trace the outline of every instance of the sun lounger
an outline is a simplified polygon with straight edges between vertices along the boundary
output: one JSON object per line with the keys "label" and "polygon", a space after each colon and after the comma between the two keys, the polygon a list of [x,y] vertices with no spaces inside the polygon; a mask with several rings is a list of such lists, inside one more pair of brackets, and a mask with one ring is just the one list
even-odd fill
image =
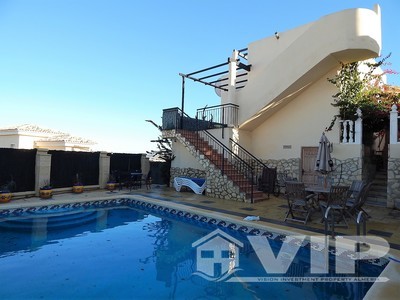
{"label": "sun lounger", "polygon": [[174,180],[174,186],[176,190],[176,191],[180,191],[182,186],[185,186],[190,188],[194,193],[198,194],[202,194],[204,191],[206,187],[206,180],[201,178],[180,177],[179,177],[175,177]]}

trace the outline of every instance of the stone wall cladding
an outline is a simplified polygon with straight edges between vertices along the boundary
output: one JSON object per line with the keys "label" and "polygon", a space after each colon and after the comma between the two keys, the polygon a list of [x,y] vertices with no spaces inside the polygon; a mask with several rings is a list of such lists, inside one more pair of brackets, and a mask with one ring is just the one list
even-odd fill
{"label": "stone wall cladding", "polygon": [[173,179],[177,176],[184,176],[206,178],[206,185],[207,183],[206,192],[207,196],[215,198],[246,202],[246,197],[245,193],[240,192],[239,188],[225,175],[222,175],[221,171],[217,168],[203,155],[196,150],[194,146],[178,133],[174,135],[181,144],[197,159],[205,171],[188,168],[171,168],[171,186],[173,186]]}
{"label": "stone wall cladding", "polygon": [[333,183],[337,184],[338,183],[345,185],[351,185],[353,180],[362,180],[362,158],[351,158],[344,160],[333,159],[334,165],[334,171],[330,173],[329,177],[333,178]]}
{"label": "stone wall cladding", "polygon": [[[211,197],[245,202],[246,198],[244,193],[240,192],[238,187],[230,180],[226,176],[221,174],[221,170],[217,168],[203,155],[196,150],[194,146],[178,133],[174,133],[174,137],[178,139],[193,156],[197,159],[204,170],[200,170],[189,168],[171,168],[171,186],[173,186],[173,179],[177,176],[182,176],[206,178],[207,182],[206,194]],[[334,170],[329,175],[333,184],[337,184],[350,185],[353,180],[358,180],[362,179],[362,158],[352,158],[341,160],[333,158],[334,164]],[[299,179],[300,181],[302,168],[300,158],[292,158],[290,159],[274,160],[270,159],[262,161],[269,167],[276,168],[278,173],[286,173],[288,177]],[[392,191],[399,200],[400,173],[393,174],[393,178]],[[400,160],[399,160],[396,167],[391,169],[399,170]]]}
{"label": "stone wall cladding", "polygon": [[278,174],[282,173],[286,173],[288,177],[299,179],[300,178],[301,170],[301,162],[300,158],[291,158],[293,159],[288,159],[274,160],[270,159],[266,160],[263,160],[263,163],[267,165],[268,167],[272,168],[276,168]]}
{"label": "stone wall cladding", "polygon": [[[334,163],[334,171],[328,174],[333,183],[338,183],[346,185],[350,185],[353,180],[360,180],[362,176],[362,160],[359,158],[351,158],[341,161],[342,160],[333,159]],[[301,179],[301,158],[291,158],[293,159],[271,160],[264,160],[263,162],[269,167],[273,168],[277,168],[277,173],[286,173],[288,177],[299,179]]]}
{"label": "stone wall cladding", "polygon": [[400,159],[396,158],[397,159],[389,158],[388,162],[387,185],[387,207],[400,209]]}

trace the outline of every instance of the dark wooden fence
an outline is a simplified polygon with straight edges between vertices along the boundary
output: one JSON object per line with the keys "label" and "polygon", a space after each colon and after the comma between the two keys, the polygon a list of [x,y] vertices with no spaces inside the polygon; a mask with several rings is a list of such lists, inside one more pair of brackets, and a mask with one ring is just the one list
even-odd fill
{"label": "dark wooden fence", "polygon": [[36,149],[29,150],[21,149],[0,148],[0,187],[6,185],[12,181],[14,181],[16,186],[14,192],[31,191],[35,190],[35,175]]}
{"label": "dark wooden fence", "polygon": [[55,188],[71,187],[75,183],[77,175],[79,180],[84,185],[99,185],[99,158],[100,152],[82,152],[66,151],[52,150],[47,152],[51,155],[51,172],[50,177],[51,185]]}

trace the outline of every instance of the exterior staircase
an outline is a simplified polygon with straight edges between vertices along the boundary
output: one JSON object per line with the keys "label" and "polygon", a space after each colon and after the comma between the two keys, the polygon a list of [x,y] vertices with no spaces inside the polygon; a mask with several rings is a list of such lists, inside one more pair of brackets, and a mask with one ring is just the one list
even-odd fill
{"label": "exterior staircase", "polygon": [[367,199],[366,204],[370,205],[387,207],[387,172],[386,168],[381,170],[376,172],[374,179],[373,179],[371,187],[369,191]]}
{"label": "exterior staircase", "polygon": [[[254,203],[267,199],[269,195],[268,196],[261,191],[257,190],[256,177],[252,176],[249,174],[245,174],[244,169],[242,169],[233,163],[217,150],[207,141],[200,135],[198,131],[178,130],[182,137],[194,147],[218,169],[221,170],[223,175],[227,176],[228,179],[232,181],[234,185],[238,186],[240,191],[246,195],[246,200],[251,201]],[[247,164],[244,161],[240,164]]]}

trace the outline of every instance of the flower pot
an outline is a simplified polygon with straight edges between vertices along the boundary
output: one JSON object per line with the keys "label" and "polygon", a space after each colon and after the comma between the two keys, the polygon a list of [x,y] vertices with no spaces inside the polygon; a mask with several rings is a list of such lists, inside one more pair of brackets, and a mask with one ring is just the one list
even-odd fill
{"label": "flower pot", "polygon": [[82,185],[74,185],[72,188],[72,192],[75,193],[82,193],[84,188],[84,186]]}
{"label": "flower pot", "polygon": [[44,199],[48,199],[52,197],[52,191],[53,193],[52,189],[41,189],[39,192],[39,194],[40,198]]}
{"label": "flower pot", "polygon": [[107,183],[106,188],[107,190],[112,191],[115,189],[116,183]]}
{"label": "flower pot", "polygon": [[0,193],[0,203],[6,203],[10,201],[12,197],[12,193],[8,192],[4,192]]}

